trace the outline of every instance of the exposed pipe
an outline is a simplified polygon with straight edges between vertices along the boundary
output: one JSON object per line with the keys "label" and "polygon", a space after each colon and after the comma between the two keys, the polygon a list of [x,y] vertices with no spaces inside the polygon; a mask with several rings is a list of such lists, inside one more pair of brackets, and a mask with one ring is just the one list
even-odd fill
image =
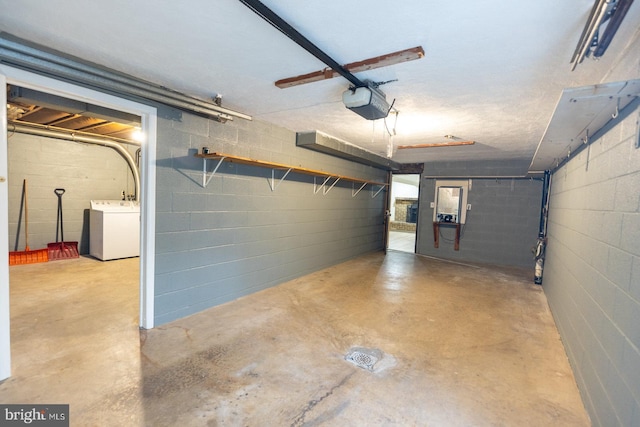
{"label": "exposed pipe", "polygon": [[545,171],[543,179],[543,190],[541,206],[541,210],[539,228],[539,234],[542,238],[546,236],[548,213],[549,195],[551,178],[550,171]]}
{"label": "exposed pipe", "polygon": [[12,120],[8,120],[8,123],[19,127],[23,126],[38,129],[42,129],[60,133],[63,134],[75,135],[76,137],[83,136],[94,138],[107,140],[121,144],[128,144],[137,146],[141,146],[141,142],[130,139],[116,137],[112,136],[100,135],[79,130],[74,130],[50,125],[46,125],[35,123]]}
{"label": "exposed pipe", "polygon": [[[75,132],[67,132],[56,129],[56,130],[45,127],[47,126],[27,125],[18,123],[11,121],[7,123],[8,132],[12,132],[52,138],[82,143],[98,145],[113,148],[125,159],[134,177],[135,191],[134,200],[138,200],[140,193],[140,176],[134,159],[130,153],[119,143],[110,139],[91,136],[85,133]],[[130,140],[126,142],[132,143]]]}
{"label": "exposed pipe", "polygon": [[90,65],[30,46],[26,42],[4,33],[0,33],[0,62],[59,79],[64,79],[123,95],[133,95],[137,97],[154,101],[188,111],[199,113],[222,121],[231,120],[235,117],[251,120],[251,116],[222,107],[214,103],[202,100],[116,72]]}
{"label": "exposed pipe", "polygon": [[[506,175],[484,176],[454,176],[426,175],[422,177],[425,179],[458,179],[462,180],[467,179],[512,179],[535,180],[543,180],[539,177],[534,177],[530,175]],[[544,173],[543,171],[539,173]]]}
{"label": "exposed pipe", "polygon": [[534,252],[535,263],[534,282],[536,284],[541,285],[543,280],[543,273],[545,256],[547,239],[547,229],[549,209],[549,204],[551,180],[551,175],[550,171],[545,171],[544,175],[543,188],[540,217],[539,232]]}

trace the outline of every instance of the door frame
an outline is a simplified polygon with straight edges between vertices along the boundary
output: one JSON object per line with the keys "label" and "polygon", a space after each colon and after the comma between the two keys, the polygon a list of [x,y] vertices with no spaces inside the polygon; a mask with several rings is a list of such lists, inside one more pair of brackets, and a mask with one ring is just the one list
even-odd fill
{"label": "door frame", "polygon": [[[422,186],[422,176],[421,172],[406,170],[408,171],[390,171],[388,180],[389,184],[389,191],[387,192],[386,217],[387,218],[385,226],[385,252],[388,251],[390,238],[391,207],[394,202],[392,199],[393,185],[393,177],[400,175],[416,175],[418,178],[418,206],[420,203],[420,194]],[[416,227],[414,239],[414,246],[413,253],[417,253],[420,222],[420,209],[418,209],[418,218],[416,223]]]}
{"label": "door frame", "polygon": [[[2,64],[0,64],[0,85],[3,89],[0,94],[0,133],[0,200],[5,208],[0,208],[0,229],[8,230],[8,157],[6,99],[6,85],[11,84],[81,101],[141,116],[141,129],[146,137],[142,147],[140,206],[141,210],[140,251],[140,313],[139,326],[146,329],[154,327],[155,220],[156,178],[157,108],[111,95]],[[0,290],[0,381],[11,376],[10,335],[10,293],[8,255],[8,233],[0,233]]]}

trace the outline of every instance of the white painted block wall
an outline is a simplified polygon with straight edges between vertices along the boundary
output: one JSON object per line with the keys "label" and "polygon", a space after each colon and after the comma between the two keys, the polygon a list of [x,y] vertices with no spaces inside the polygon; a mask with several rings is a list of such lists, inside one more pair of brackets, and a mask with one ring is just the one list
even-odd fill
{"label": "white painted block wall", "polygon": [[[340,183],[325,195],[314,193],[313,177],[291,173],[273,192],[270,187],[271,169],[227,163],[223,163],[206,188],[202,187],[202,160],[193,156],[205,146],[214,151],[385,182],[386,171],[295,146],[295,132],[258,121],[236,120],[223,124],[185,113],[178,113],[176,120],[160,119],[158,128],[157,173],[155,313],[158,325],[243,296],[368,252],[382,249],[385,191],[372,199],[369,187],[353,198],[351,183]],[[177,116],[162,110],[160,116]],[[214,168],[213,162],[209,162],[209,171]]]}
{"label": "white painted block wall", "polygon": [[587,409],[595,426],[623,426],[640,425],[640,151],[636,148],[638,110],[636,111],[552,175],[547,255],[545,265],[543,286],[570,360]]}
{"label": "white painted block wall", "polygon": [[[432,223],[434,209],[430,207],[430,203],[435,201],[435,187],[436,179],[423,179],[421,183],[418,232],[418,253],[441,258],[501,265],[525,267],[531,268],[531,276],[533,281],[534,256],[531,250],[538,236],[541,203],[542,199],[542,184],[540,180],[500,178],[482,179],[472,178],[467,203],[472,205],[472,209],[467,212],[466,221],[462,229],[459,250],[455,252],[453,242],[456,230],[452,227],[442,227],[439,248],[434,248],[434,239]],[[525,175],[527,166],[521,162],[475,161],[477,162],[448,162],[437,164],[426,164],[424,175],[481,176],[510,175]]]}

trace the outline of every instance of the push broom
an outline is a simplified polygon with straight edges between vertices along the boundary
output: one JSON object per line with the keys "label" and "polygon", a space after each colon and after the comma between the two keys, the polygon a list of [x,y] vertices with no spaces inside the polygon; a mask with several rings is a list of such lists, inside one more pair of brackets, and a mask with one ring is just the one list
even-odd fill
{"label": "push broom", "polygon": [[[27,181],[25,178],[23,182],[22,201],[24,205],[25,221],[25,251],[19,251],[9,252],[9,265],[29,264],[33,263],[48,262],[48,249],[44,249],[30,250],[28,242],[28,210]],[[16,250],[17,248],[17,242],[16,244]]]}

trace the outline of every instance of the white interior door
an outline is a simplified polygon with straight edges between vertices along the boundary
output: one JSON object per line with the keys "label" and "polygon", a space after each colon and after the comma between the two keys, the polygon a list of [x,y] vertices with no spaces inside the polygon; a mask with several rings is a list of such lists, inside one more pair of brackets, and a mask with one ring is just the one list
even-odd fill
{"label": "white interior door", "polygon": [[0,252],[0,380],[8,378],[11,373],[10,332],[9,289],[9,282],[8,249],[9,245],[8,236],[8,190],[7,135],[7,110],[4,106],[6,105],[6,77],[0,73],[0,87],[4,89],[0,93],[0,136],[0,207],[0,226],[3,232],[0,232],[0,247],[3,248]]}
{"label": "white interior door", "polygon": [[[140,115],[145,139],[142,145],[141,184],[140,204],[141,210],[140,255],[140,326],[146,329],[153,328],[154,308],[153,304],[154,294],[155,230],[155,174],[157,113],[155,108],[75,85],[4,65],[0,65],[0,105],[6,105],[6,84],[12,84],[125,112]],[[10,318],[8,248],[8,206],[7,121],[6,108],[2,107],[0,111],[0,228],[4,232],[0,232],[0,381],[11,375],[10,339]]]}

